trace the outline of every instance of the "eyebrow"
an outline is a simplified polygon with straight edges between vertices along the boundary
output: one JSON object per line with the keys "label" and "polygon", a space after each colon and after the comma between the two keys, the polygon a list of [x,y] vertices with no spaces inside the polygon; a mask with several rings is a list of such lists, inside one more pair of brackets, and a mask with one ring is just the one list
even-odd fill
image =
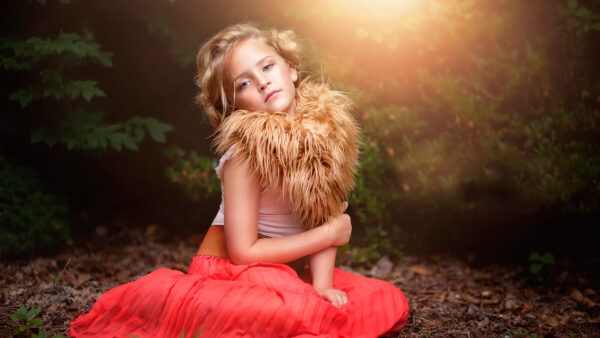
{"label": "eyebrow", "polygon": [[[268,55],[258,61],[255,65],[255,66],[261,63],[266,59],[272,56],[270,55]],[[246,71],[243,72],[235,78],[234,78],[233,82],[235,82],[236,81],[246,73]]]}

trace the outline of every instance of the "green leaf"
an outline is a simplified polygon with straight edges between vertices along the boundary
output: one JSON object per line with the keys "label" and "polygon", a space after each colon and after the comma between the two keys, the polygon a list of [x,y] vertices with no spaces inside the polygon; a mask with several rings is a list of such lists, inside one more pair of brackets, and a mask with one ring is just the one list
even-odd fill
{"label": "green leaf", "polygon": [[548,264],[555,264],[555,259],[553,255],[551,253],[547,252],[542,256],[541,257],[540,261],[543,263]]}
{"label": "green leaf", "polygon": [[63,91],[58,88],[46,88],[43,92],[42,97],[47,97],[52,96],[57,100],[62,99],[60,98],[64,97],[64,91]]}
{"label": "green leaf", "polygon": [[542,260],[542,256],[537,252],[533,252],[533,254],[532,252],[529,258],[529,261],[540,261]]}
{"label": "green leaf", "polygon": [[140,126],[139,125],[134,128],[134,135],[137,141],[140,142],[142,141],[145,134],[145,133],[144,129]]}
{"label": "green leaf", "polygon": [[114,150],[121,151],[124,140],[126,137],[126,135],[122,133],[116,133],[108,135],[108,137],[111,146]]}
{"label": "green leaf", "polygon": [[570,10],[574,10],[577,6],[578,4],[577,0],[570,0],[567,2],[567,6]]}
{"label": "green leaf", "polygon": [[32,65],[31,63],[26,61],[20,62],[19,62],[13,58],[2,55],[0,55],[0,65],[6,70],[26,70],[31,69]]}
{"label": "green leaf", "polygon": [[79,148],[81,144],[79,140],[75,138],[71,137],[67,137],[63,139],[66,144],[68,150],[72,150],[74,148]]}
{"label": "green leaf", "polygon": [[32,334],[31,338],[36,338],[34,337],[43,338],[47,338],[47,336],[45,330],[39,330],[39,335]]}
{"label": "green leaf", "polygon": [[592,24],[589,27],[590,29],[595,30],[600,30],[600,22]]}
{"label": "green leaf", "polygon": [[146,121],[146,126],[153,140],[157,142],[163,143],[166,141],[165,134],[167,132],[173,130],[172,126],[168,124],[160,122],[153,118],[147,118]]}
{"label": "green leaf", "polygon": [[8,99],[12,101],[18,101],[22,109],[29,105],[34,99],[34,95],[32,90],[27,88],[28,89],[24,88],[23,89],[19,89],[18,91],[11,94],[10,94]]}
{"label": "green leaf", "polygon": [[30,309],[27,315],[28,317],[28,319],[35,317],[41,310],[41,308],[40,307],[36,307],[31,309]]}
{"label": "green leaf", "polygon": [[129,336],[127,337],[140,338],[139,336],[131,334],[130,334],[126,336]]}
{"label": "green leaf", "polygon": [[34,318],[30,320],[28,324],[33,325],[40,325],[44,323],[43,319],[39,318]]}
{"label": "green leaf", "polygon": [[113,55],[113,53],[105,52],[98,55],[97,58],[101,65],[108,67],[112,67],[112,62],[111,58]]}
{"label": "green leaf", "polygon": [[185,338],[184,331],[184,330],[183,328],[180,336],[180,338]]}
{"label": "green leaf", "polygon": [[540,264],[534,263],[530,266],[532,274],[533,273],[536,274],[540,272],[542,268],[542,265]]}
{"label": "green leaf", "polygon": [[589,9],[585,8],[580,8],[576,11],[576,15],[583,19],[590,19],[591,16],[593,16],[593,14]]}
{"label": "green leaf", "polygon": [[123,144],[125,147],[126,148],[130,150],[135,150],[135,151],[139,150],[139,149],[136,142],[132,138],[128,137],[123,140]]}

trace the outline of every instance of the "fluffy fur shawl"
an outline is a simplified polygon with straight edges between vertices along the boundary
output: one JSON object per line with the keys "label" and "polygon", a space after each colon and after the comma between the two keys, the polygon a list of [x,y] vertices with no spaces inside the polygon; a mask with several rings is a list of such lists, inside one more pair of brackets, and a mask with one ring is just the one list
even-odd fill
{"label": "fluffy fur shawl", "polygon": [[294,214],[300,219],[306,230],[327,222],[330,217],[340,215],[342,201],[347,199],[353,187],[359,151],[359,131],[355,120],[351,113],[354,104],[343,93],[330,89],[327,85],[304,80],[296,90],[296,108],[294,118],[283,112],[270,113],[259,111],[236,111],[226,118],[216,131],[215,142],[217,153],[222,154],[235,145],[235,157],[240,158],[257,179],[279,189],[291,199]]}

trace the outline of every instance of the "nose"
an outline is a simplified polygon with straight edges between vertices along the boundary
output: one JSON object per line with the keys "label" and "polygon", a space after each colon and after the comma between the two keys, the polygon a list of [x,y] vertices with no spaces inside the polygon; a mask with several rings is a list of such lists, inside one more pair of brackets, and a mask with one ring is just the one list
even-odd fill
{"label": "nose", "polygon": [[270,83],[270,81],[263,75],[259,75],[257,79],[258,87],[259,85],[260,90],[264,90]]}

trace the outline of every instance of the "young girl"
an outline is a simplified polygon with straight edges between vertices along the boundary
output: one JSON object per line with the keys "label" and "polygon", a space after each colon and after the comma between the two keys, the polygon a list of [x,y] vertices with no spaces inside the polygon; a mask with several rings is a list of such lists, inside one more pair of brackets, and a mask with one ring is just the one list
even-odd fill
{"label": "young girl", "polygon": [[[126,336],[157,337],[193,336],[293,337],[302,336],[337,337],[374,337],[401,329],[408,319],[408,304],[402,292],[387,282],[363,277],[334,268],[336,248],[348,242],[351,231],[350,217],[343,213],[348,203],[342,202],[350,190],[357,157],[355,124],[349,112],[351,105],[345,95],[309,80],[300,81],[298,69],[300,64],[299,52],[292,31],[261,30],[253,25],[241,24],[227,27],[203,45],[197,56],[199,93],[198,98],[216,132],[217,151],[223,155],[216,170],[222,186],[222,204],[186,274],[165,268],[159,269],[135,281],[111,289],[100,297],[90,312],[72,321],[69,334],[78,337]],[[310,264],[303,266],[306,255]]]}

